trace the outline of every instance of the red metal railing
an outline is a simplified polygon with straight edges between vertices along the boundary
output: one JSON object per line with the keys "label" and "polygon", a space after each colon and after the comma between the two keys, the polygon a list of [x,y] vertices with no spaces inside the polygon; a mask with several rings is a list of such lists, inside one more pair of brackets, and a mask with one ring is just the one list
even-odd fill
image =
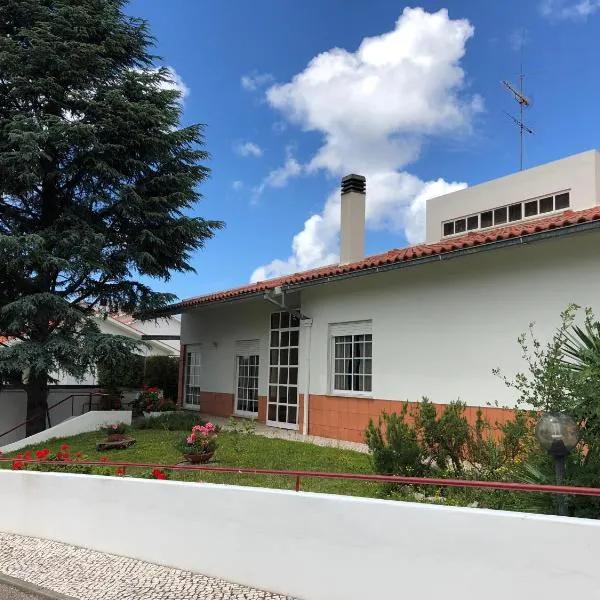
{"label": "red metal railing", "polygon": [[[200,471],[210,473],[228,473],[262,475],[270,475],[295,478],[295,490],[300,492],[300,482],[302,477],[309,478],[339,479],[410,485],[419,485],[492,489],[520,492],[537,492],[572,495],[600,496],[600,488],[596,488],[539,484],[533,484],[510,482],[497,482],[469,480],[430,478],[348,473],[264,469],[180,464],[139,463],[115,461],[108,462],[96,460],[67,461],[27,460],[22,459],[23,464],[41,464],[57,466],[93,466],[131,468],[156,468],[172,471]],[[0,462],[13,462],[15,458],[0,457]]]}

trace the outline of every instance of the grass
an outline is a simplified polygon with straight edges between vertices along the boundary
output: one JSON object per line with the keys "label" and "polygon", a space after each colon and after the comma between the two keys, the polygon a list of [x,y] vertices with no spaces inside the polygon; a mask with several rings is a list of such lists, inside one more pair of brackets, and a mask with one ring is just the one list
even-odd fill
{"label": "grass", "polygon": [[[284,470],[366,473],[374,473],[369,456],[358,452],[330,447],[322,447],[307,443],[267,438],[255,435],[223,432],[219,436],[219,446],[211,465]],[[95,444],[106,437],[100,432],[87,433],[63,439],[58,439],[35,445],[7,455],[11,457],[29,450],[33,453],[38,449],[47,448],[54,453],[60,451],[61,444],[68,443],[71,456],[78,451],[89,460],[98,460],[105,455],[112,462],[131,462],[154,463],[167,465],[180,463],[182,459],[181,453],[176,449],[176,445],[185,435],[186,431],[169,431],[153,429],[133,429],[128,435],[136,439],[136,444],[128,449],[97,453]],[[295,477],[271,476],[234,473],[212,473],[196,471],[170,471],[170,479],[185,481],[200,481],[285,489],[295,489]],[[382,497],[383,484],[369,482],[301,477],[301,490],[306,491],[369,497]],[[148,473],[150,469],[131,469],[127,475],[134,476]],[[3,468],[10,468],[10,463],[2,463]]]}

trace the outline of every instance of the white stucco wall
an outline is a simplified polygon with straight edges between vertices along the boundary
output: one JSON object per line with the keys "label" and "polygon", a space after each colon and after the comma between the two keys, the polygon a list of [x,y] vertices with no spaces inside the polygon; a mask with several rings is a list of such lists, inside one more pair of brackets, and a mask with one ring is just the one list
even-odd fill
{"label": "white stucco wall", "polygon": [[[600,232],[594,231],[540,242],[484,252],[449,260],[305,288],[302,292],[302,312],[313,318],[310,366],[311,394],[325,395],[330,393],[328,328],[330,323],[372,320],[373,338],[373,399],[419,401],[425,395],[438,404],[459,399],[474,407],[497,401],[504,406],[515,406],[516,394],[491,372],[497,366],[510,376],[526,368],[516,339],[535,320],[537,335],[543,341],[548,341],[560,322],[559,314],[572,302],[600,310]],[[202,388],[207,391],[233,393],[235,339],[261,339],[260,394],[267,394],[269,313],[276,309],[262,299],[195,311],[183,315],[183,343],[202,342]],[[305,391],[306,329],[302,327],[299,373],[300,393]]]}
{"label": "white stucco wall", "polygon": [[484,210],[504,206],[512,203],[540,197],[562,191],[570,191],[570,209],[580,210],[597,205],[600,201],[600,155],[595,149],[563,159],[542,165],[429,200],[426,205],[426,239],[428,243],[439,241],[442,237],[442,223],[450,219],[464,216]]}
{"label": "white stucco wall", "polygon": [[1,447],[0,451],[5,452],[12,452],[33,444],[37,444],[43,442],[53,439],[72,436],[87,432],[96,431],[102,426],[115,423],[124,423],[131,426],[132,415],[131,411],[92,411],[76,417],[70,418],[46,430],[13,443]]}
{"label": "white stucco wall", "polygon": [[516,396],[491,370],[497,366],[510,375],[526,368],[516,338],[527,329],[530,322],[535,321],[537,334],[542,341],[548,341],[560,322],[559,314],[570,303],[594,307],[600,314],[600,233],[594,231],[528,245],[515,246],[433,263],[306,289],[303,293],[302,310],[313,318],[311,361],[311,394],[329,394],[327,329],[329,323],[372,319],[373,337],[373,397],[379,399],[416,401],[425,395],[438,404],[460,399],[470,405],[481,405],[498,400],[502,405],[513,406]]}
{"label": "white stucco wall", "polygon": [[[44,538],[196,572],[305,600],[352,600],[405,598],[461,600],[523,598],[554,600],[565,598],[597,598],[600,582],[597,560],[600,549],[600,521],[396,502],[359,498],[206,484],[64,474],[0,471],[0,531]],[[70,498],[69,510],[54,511],[51,518],[38,508],[41,500],[46,506],[62,506]]]}
{"label": "white stucco wall", "polygon": [[235,377],[235,342],[245,340],[259,340],[259,395],[267,395],[267,378],[269,359],[270,314],[278,309],[263,299],[257,301],[232,303],[182,314],[181,344],[201,344],[201,387],[204,391],[227,393],[233,393]]}

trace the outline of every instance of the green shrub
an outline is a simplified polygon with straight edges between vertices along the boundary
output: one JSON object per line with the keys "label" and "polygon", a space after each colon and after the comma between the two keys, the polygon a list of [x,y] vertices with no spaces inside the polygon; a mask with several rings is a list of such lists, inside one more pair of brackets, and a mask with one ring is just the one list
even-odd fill
{"label": "green shrub", "polygon": [[98,383],[100,387],[111,390],[115,390],[121,388],[130,388],[135,389],[141,387],[144,381],[144,367],[145,357],[137,354],[131,354],[128,361],[123,361],[117,364],[111,363],[101,363],[97,364]]}
{"label": "green shrub", "polygon": [[136,429],[160,429],[170,431],[190,431],[194,425],[203,425],[206,423],[196,412],[178,411],[173,412],[167,412],[159,416],[143,418],[136,420],[133,426]]}
{"label": "green shrub", "polygon": [[365,440],[370,450],[374,468],[376,472],[389,475],[420,476],[424,475],[427,470],[427,466],[424,461],[425,456],[417,438],[416,430],[407,423],[408,405],[404,403],[399,413],[388,413],[384,411],[381,415],[377,427],[371,419],[365,434]]}
{"label": "green shrub", "polygon": [[142,383],[149,387],[156,387],[162,390],[165,399],[177,399],[179,378],[179,358],[171,356],[149,356],[146,360],[144,377]]}

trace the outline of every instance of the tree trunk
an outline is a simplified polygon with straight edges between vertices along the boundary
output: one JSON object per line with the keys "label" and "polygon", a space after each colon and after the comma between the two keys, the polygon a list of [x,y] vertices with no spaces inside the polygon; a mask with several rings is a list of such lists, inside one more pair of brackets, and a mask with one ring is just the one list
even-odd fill
{"label": "tree trunk", "polygon": [[48,380],[46,376],[41,375],[31,376],[25,388],[27,395],[27,412],[26,435],[28,437],[46,429],[46,422],[48,390]]}

